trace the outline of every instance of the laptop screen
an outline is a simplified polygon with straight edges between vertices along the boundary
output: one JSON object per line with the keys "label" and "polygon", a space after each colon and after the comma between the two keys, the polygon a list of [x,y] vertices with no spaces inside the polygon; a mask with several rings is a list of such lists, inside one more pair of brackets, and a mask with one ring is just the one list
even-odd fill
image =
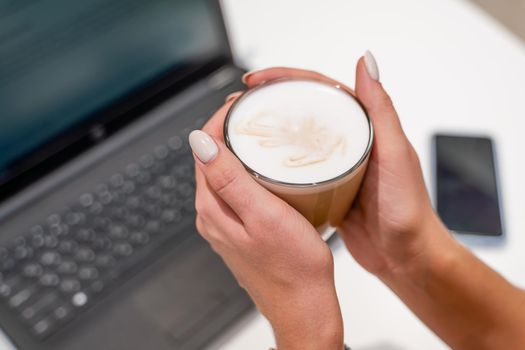
{"label": "laptop screen", "polygon": [[0,0],[0,186],[13,173],[13,169],[45,149],[45,145],[74,128],[100,117],[101,111],[147,86],[160,77],[173,72],[181,76],[188,75],[188,69],[204,64],[214,57],[230,53],[216,5],[206,0],[98,0],[82,1],[60,0]]}

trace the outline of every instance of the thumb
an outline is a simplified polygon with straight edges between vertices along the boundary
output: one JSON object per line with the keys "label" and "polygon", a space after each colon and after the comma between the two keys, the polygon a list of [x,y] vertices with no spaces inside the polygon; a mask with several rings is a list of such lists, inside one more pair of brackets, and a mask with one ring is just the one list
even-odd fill
{"label": "thumb", "polygon": [[356,71],[356,95],[366,109],[374,128],[374,132],[377,136],[376,141],[394,146],[400,142],[405,142],[406,138],[402,129],[399,118],[390,98],[379,81],[379,70],[374,56],[368,51],[358,60]]}
{"label": "thumb", "polygon": [[195,130],[190,133],[189,138],[189,142],[193,152],[197,159],[196,164],[202,172],[211,188],[239,217],[243,221],[250,220],[254,215],[263,216],[272,208],[279,208],[278,202],[276,197],[257,183],[245,169],[243,165],[229,149],[221,142],[215,142],[211,136],[200,130]]}

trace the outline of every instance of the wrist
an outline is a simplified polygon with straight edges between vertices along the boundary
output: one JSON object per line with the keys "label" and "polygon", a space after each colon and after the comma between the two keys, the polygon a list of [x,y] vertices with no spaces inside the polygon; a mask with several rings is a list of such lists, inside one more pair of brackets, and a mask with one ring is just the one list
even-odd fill
{"label": "wrist", "polygon": [[434,274],[442,272],[454,267],[454,262],[462,250],[460,245],[452,236],[436,214],[432,211],[424,221],[420,229],[418,236],[419,241],[418,244],[420,248],[417,254],[402,264],[398,265],[394,268],[386,271],[378,277],[386,284],[390,286],[393,284],[406,282],[420,288],[425,288],[429,278]]}
{"label": "wrist", "polygon": [[343,323],[339,304],[334,285],[330,286],[310,287],[289,293],[285,298],[278,296],[279,300],[286,300],[286,306],[280,305],[266,315],[270,322],[274,331],[278,350],[293,350],[342,349],[344,336]]}

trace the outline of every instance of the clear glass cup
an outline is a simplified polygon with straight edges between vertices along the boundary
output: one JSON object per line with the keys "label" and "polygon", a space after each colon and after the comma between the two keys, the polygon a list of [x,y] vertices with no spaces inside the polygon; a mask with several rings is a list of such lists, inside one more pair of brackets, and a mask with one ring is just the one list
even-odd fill
{"label": "clear glass cup", "polygon": [[[280,79],[261,84],[246,91],[234,102],[227,114],[224,123],[224,139],[227,146],[239,159],[246,169],[254,178],[257,182],[292,206],[300,213],[314,226],[324,239],[328,239],[342,221],[349,210],[358,192],[366,170],[373,142],[373,131],[371,122],[365,110],[355,96],[340,86],[321,81],[306,79]],[[339,175],[328,180],[312,183],[289,183],[270,178],[259,173],[248,166],[237,154],[232,144],[229,133],[230,119],[233,114],[246,97],[271,84],[277,84],[291,80],[313,82],[326,85],[343,92],[350,98],[357,102],[366,118],[368,126],[368,142],[365,150],[357,162],[351,167]]]}

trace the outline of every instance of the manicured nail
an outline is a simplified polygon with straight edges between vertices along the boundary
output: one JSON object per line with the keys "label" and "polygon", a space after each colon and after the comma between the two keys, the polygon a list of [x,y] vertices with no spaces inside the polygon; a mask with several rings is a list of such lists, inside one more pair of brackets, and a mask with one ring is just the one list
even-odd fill
{"label": "manicured nail", "polygon": [[240,91],[236,91],[238,92],[234,92],[230,94],[226,97],[225,102],[229,102],[239,96],[244,92]]}
{"label": "manicured nail", "polygon": [[251,77],[254,74],[260,71],[261,70],[254,70],[250,71],[246,73],[242,76],[241,81],[245,84],[247,84],[247,79]]}
{"label": "manicured nail", "polygon": [[364,59],[366,68],[369,75],[373,80],[378,81],[379,81],[379,72],[376,60],[371,52],[367,50],[364,55]]}
{"label": "manicured nail", "polygon": [[193,152],[199,159],[202,163],[207,163],[215,158],[218,152],[218,148],[216,144],[210,136],[204,132],[200,130],[195,130],[190,133],[189,138],[189,143],[191,148]]}
{"label": "manicured nail", "polygon": [[243,75],[241,79],[242,83],[245,84],[247,83],[247,79],[251,74],[252,76],[252,72],[248,72],[244,74]]}

